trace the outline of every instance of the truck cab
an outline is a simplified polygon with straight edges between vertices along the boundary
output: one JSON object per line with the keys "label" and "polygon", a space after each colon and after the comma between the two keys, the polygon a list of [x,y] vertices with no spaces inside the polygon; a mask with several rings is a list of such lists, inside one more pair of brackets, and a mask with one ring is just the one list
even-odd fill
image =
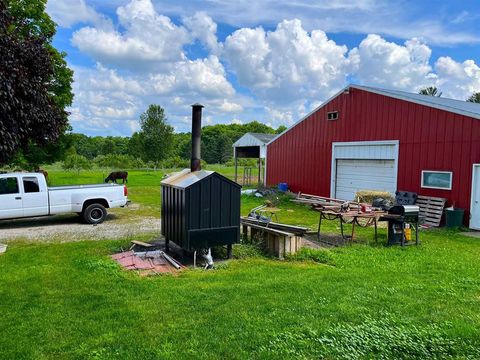
{"label": "truck cab", "polygon": [[15,173],[0,176],[0,219],[27,217],[40,216],[44,216],[49,214],[48,189],[44,176],[36,176],[31,174]]}

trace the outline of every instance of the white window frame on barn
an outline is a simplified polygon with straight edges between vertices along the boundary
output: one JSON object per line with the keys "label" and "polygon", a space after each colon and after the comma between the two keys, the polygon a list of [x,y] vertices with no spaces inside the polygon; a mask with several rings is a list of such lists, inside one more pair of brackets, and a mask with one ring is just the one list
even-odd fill
{"label": "white window frame on barn", "polygon": [[327,120],[329,121],[333,121],[338,120],[339,116],[339,112],[337,111],[329,111],[331,112],[327,112]]}
{"label": "white window frame on barn", "polygon": [[[427,188],[445,190],[451,190],[452,188],[453,176],[453,172],[451,171],[446,171],[426,170],[422,170],[421,177],[421,187],[423,188]],[[425,173],[438,174],[448,174],[449,176],[449,183],[448,187],[431,185],[425,184]]]}

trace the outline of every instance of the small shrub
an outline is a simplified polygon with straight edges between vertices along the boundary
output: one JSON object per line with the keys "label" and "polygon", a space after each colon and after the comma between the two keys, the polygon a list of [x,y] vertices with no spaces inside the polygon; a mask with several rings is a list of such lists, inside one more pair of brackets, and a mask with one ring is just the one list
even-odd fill
{"label": "small shrub", "polygon": [[83,156],[81,155],[73,154],[68,156],[67,156],[63,162],[63,163],[62,167],[66,170],[73,170],[77,172],[78,173],[83,169],[87,169],[91,166],[89,160]]}
{"label": "small shrub", "polygon": [[186,159],[180,158],[179,156],[175,156],[170,158],[163,161],[162,163],[162,167],[165,168],[169,169],[182,168],[188,168],[190,165],[190,161]]}
{"label": "small shrub", "polygon": [[[167,169],[179,169],[190,168],[190,159],[185,159],[178,156],[174,156],[174,157],[164,160],[161,164],[162,168]],[[206,170],[208,165],[206,161],[202,159],[201,160],[201,168],[205,170],[205,168]]]}
{"label": "small shrub", "polygon": [[233,257],[237,259],[242,259],[258,257],[263,257],[264,255],[263,251],[262,250],[259,246],[253,245],[239,244],[237,244],[233,246]]}
{"label": "small shrub", "polygon": [[305,247],[300,249],[297,253],[293,254],[287,254],[285,258],[290,261],[311,261],[324,264],[333,264],[333,258],[329,250],[315,249]]}
{"label": "small shrub", "polygon": [[[254,244],[246,244],[234,244],[232,251],[232,257],[236,259],[243,259],[252,258],[263,257],[265,256],[261,248]],[[227,254],[226,247],[223,246],[212,249],[215,257],[222,258],[226,258]]]}
{"label": "small shrub", "polygon": [[220,263],[215,263],[214,269],[217,270],[225,270],[229,268],[229,263],[227,262],[218,262]]}

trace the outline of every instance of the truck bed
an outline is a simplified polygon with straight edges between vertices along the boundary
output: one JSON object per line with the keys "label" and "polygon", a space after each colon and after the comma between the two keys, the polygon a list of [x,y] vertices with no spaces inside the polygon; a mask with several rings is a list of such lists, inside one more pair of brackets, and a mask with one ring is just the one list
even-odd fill
{"label": "truck bed", "polygon": [[74,189],[83,189],[98,188],[102,188],[119,186],[123,186],[123,184],[85,184],[83,185],[76,185],[58,186],[48,187],[48,191],[71,190]]}

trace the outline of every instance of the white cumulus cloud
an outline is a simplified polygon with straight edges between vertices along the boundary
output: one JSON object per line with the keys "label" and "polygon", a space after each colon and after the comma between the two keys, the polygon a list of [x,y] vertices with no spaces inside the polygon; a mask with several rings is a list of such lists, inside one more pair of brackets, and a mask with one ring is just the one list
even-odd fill
{"label": "white cumulus cloud", "polygon": [[439,77],[438,86],[443,92],[444,96],[462,99],[466,99],[475,92],[480,92],[480,67],[472,60],[467,60],[461,63],[456,61],[449,57],[440,57],[435,64],[435,69]]}
{"label": "white cumulus cloud", "polygon": [[190,60],[178,62],[173,65],[173,69],[167,73],[162,73],[151,75],[151,80],[156,91],[160,94],[166,94],[174,92],[179,93],[192,93],[210,97],[227,97],[232,96],[235,92],[233,86],[227,81],[224,67],[216,56],[212,55],[204,59]]}
{"label": "white cumulus cloud", "polygon": [[424,43],[417,39],[408,40],[402,45],[387,41],[378,35],[370,34],[360,43],[358,47],[351,50],[349,55],[354,67],[353,74],[361,83],[371,85],[414,91],[428,85],[432,85],[435,81],[436,75],[432,72],[432,68],[429,63],[431,53],[431,49]]}
{"label": "white cumulus cloud", "polygon": [[226,39],[224,49],[225,58],[241,84],[251,88],[261,99],[276,101],[291,102],[301,98],[310,98],[315,97],[324,98],[332,93],[332,88],[336,88],[345,82],[350,60],[345,56],[348,49],[330,40],[322,30],[315,30],[309,33],[303,28],[300,19],[281,21],[274,31],[266,31],[260,27],[254,29],[246,28],[236,31]]}
{"label": "white cumulus cloud", "polygon": [[124,31],[94,27],[84,27],[75,32],[72,37],[72,43],[83,52],[88,54],[103,63],[126,67],[132,70],[146,70],[159,67],[173,61],[185,60],[183,46],[191,41],[191,37],[185,28],[174,24],[171,19],[156,12],[150,0],[133,0],[129,3],[117,9],[118,20]]}
{"label": "white cumulus cloud", "polygon": [[210,16],[209,16],[204,12],[201,11],[196,13],[192,16],[183,18],[183,23],[190,32],[193,37],[197,39],[209,50],[213,53],[217,53],[220,45],[217,38],[216,34],[217,30],[217,25]]}
{"label": "white cumulus cloud", "polygon": [[103,28],[112,28],[112,21],[103,15],[98,13],[93,7],[86,4],[85,0],[48,0],[46,10],[53,20],[60,26],[64,28],[69,28],[78,23],[90,23]]}

